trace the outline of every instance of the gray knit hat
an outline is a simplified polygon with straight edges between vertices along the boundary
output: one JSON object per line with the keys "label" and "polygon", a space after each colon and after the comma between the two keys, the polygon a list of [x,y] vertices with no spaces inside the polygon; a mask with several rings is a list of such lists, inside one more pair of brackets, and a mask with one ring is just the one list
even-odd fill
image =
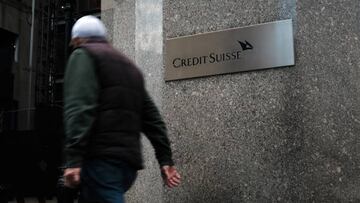
{"label": "gray knit hat", "polygon": [[104,25],[98,18],[94,16],[89,15],[87,16],[81,17],[81,18],[77,20],[72,29],[71,37],[72,39],[78,37],[84,38],[89,37],[106,37],[106,29]]}

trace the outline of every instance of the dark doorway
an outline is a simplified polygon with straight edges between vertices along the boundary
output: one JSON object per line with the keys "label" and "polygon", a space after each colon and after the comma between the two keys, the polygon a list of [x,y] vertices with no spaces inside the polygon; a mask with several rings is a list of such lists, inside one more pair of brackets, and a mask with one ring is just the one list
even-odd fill
{"label": "dark doorway", "polygon": [[11,110],[16,108],[16,101],[13,100],[14,78],[12,71],[12,67],[15,57],[17,35],[9,31],[0,28],[0,132],[7,130],[14,130],[16,127],[16,119],[14,113],[8,112]]}
{"label": "dark doorway", "polygon": [[0,59],[1,65],[0,70],[2,74],[5,71],[9,72],[11,71],[11,67],[14,60],[15,47],[16,43],[17,36],[16,34],[1,28],[0,29],[0,57],[1,55]]}

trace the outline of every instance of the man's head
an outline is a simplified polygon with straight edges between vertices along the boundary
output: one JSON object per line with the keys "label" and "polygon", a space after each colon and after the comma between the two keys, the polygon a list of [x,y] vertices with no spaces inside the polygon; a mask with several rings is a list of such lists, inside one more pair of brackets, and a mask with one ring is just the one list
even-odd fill
{"label": "man's head", "polygon": [[94,16],[89,15],[87,16],[81,17],[81,18],[77,20],[72,29],[71,37],[71,41],[70,45],[74,46],[78,46],[83,43],[89,38],[93,37],[106,38],[106,29],[104,25],[98,18]]}

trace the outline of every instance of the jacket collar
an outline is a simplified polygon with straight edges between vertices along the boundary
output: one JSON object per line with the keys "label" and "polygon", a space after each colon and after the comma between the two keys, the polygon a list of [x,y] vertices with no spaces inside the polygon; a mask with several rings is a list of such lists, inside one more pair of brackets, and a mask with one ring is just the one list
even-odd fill
{"label": "jacket collar", "polygon": [[92,37],[88,38],[88,39],[86,43],[107,43],[109,42],[105,39],[107,38],[101,37]]}

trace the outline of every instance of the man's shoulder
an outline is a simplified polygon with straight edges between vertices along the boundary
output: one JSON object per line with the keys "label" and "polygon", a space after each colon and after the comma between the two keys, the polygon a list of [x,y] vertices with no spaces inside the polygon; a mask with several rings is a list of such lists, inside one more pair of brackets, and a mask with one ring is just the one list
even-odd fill
{"label": "man's shoulder", "polygon": [[85,48],[76,48],[72,53],[71,55],[88,55],[87,50],[86,52]]}
{"label": "man's shoulder", "polygon": [[82,48],[78,48],[74,50],[71,54],[69,58],[69,62],[79,61],[79,60],[81,61],[86,60],[86,61],[91,59],[90,55],[89,54],[86,50],[87,49]]}
{"label": "man's shoulder", "polygon": [[88,52],[83,48],[78,48],[74,50],[69,57],[67,65],[67,70],[69,66],[70,67],[83,67],[83,64],[87,64],[86,66],[88,70],[89,68],[87,67],[92,66],[92,59]]}

